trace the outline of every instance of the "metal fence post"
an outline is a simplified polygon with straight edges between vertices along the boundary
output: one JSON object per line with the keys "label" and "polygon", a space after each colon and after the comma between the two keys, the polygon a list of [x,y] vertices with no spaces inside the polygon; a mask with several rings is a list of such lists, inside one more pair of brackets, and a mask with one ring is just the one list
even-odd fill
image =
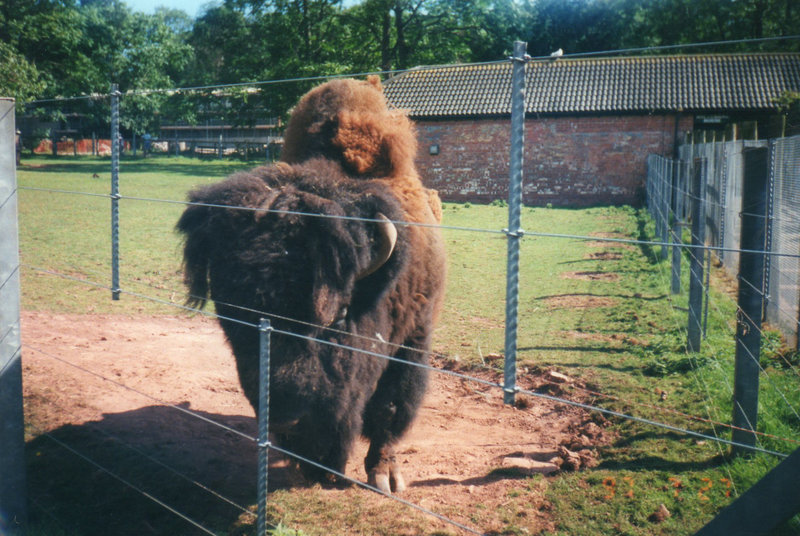
{"label": "metal fence post", "polygon": [[119,173],[120,145],[121,141],[119,133],[119,100],[120,94],[117,84],[112,84],[111,89],[111,152],[112,156],[111,171],[111,255],[112,280],[111,284],[112,292],[112,300],[119,300],[120,296],[119,263]]}
{"label": "metal fence post", "polygon": [[661,174],[661,233],[660,238],[663,245],[661,247],[661,259],[665,261],[668,257],[669,248],[667,244],[670,241],[668,236],[670,227],[669,221],[670,203],[670,194],[671,182],[667,179],[669,166],[669,160],[665,158],[662,159]]}
{"label": "metal fence post", "polygon": [[[767,196],[765,242],[764,251],[771,253],[774,251],[775,215],[775,193],[777,154],[777,140],[773,139],[768,141],[768,175],[766,180]],[[770,301],[771,291],[771,283],[773,259],[771,254],[766,254],[764,261],[764,285],[763,285],[765,304],[762,320],[767,321],[767,305]]]}
{"label": "metal fence post", "polygon": [[672,248],[671,292],[674,294],[679,294],[681,290],[681,254],[682,234],[682,208],[683,198],[680,186],[680,161],[672,160],[671,172],[672,192],[671,200],[672,204],[672,216],[671,241],[674,245]]}
{"label": "metal fence post", "polygon": [[15,174],[15,102],[11,99],[0,99],[0,533],[15,536],[23,533],[26,522],[26,491],[24,445],[24,431],[20,323],[20,296],[17,203],[17,190]]}
{"label": "metal fence post", "polygon": [[654,220],[655,232],[655,237],[660,238],[661,234],[661,224],[662,222],[660,214],[660,198],[661,184],[662,160],[659,156],[655,162],[654,182],[653,187],[651,213]]}
{"label": "metal fence post", "polygon": [[525,94],[525,71],[527,42],[515,41],[514,46],[512,81],[511,121],[510,177],[509,188],[509,222],[507,231],[507,276],[506,299],[506,318],[504,364],[504,404],[514,404],[516,392],[516,367],[519,278],[519,256],[520,242],[523,232],[520,226],[521,213],[524,140]]}
{"label": "metal fence post", "polygon": [[[764,251],[766,235],[768,150],[764,148],[751,148],[744,151],[744,169],[742,201],[738,301],[733,406],[733,441],[747,445],[755,445],[756,436],[748,430],[756,431],[758,404],[759,372],[759,361],[761,342],[761,323],[764,299]],[[742,447],[733,447],[734,454],[748,452]]]}
{"label": "metal fence post", "polygon": [[269,425],[270,340],[271,325],[269,320],[261,318],[259,326],[259,394],[258,427],[258,481],[257,530],[257,536],[262,536],[266,535],[267,525],[266,521],[267,513],[268,481]]}
{"label": "metal fence post", "polygon": [[690,248],[690,274],[689,307],[687,331],[687,351],[696,352],[700,350],[701,336],[701,321],[703,301],[703,270],[705,223],[705,201],[703,193],[702,183],[705,179],[705,160],[697,159],[695,163],[691,189],[692,205],[692,248]]}

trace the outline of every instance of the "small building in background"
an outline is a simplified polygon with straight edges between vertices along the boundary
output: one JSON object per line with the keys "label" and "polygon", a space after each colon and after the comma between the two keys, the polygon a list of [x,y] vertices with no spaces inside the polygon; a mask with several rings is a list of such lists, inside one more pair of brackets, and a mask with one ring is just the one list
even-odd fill
{"label": "small building in background", "polygon": [[[777,99],[788,92],[800,90],[800,54],[794,53],[739,54],[568,59],[564,58],[530,61],[526,66],[526,116],[524,158],[523,201],[529,205],[576,206],[642,204],[648,154],[677,156],[677,146],[688,141],[778,137],[788,134]],[[511,92],[511,62],[413,69],[384,82],[386,96],[392,106],[407,111],[418,127],[419,148],[417,163],[425,185],[438,190],[443,200],[485,202],[508,198]]]}

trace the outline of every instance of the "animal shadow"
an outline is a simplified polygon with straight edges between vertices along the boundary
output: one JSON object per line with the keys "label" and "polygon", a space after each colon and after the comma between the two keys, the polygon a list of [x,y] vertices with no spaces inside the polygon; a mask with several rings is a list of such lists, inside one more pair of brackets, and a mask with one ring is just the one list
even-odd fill
{"label": "animal shadow", "polygon": [[[253,439],[257,434],[255,419],[251,417],[219,415],[194,411],[200,418],[187,414],[188,403],[178,407],[150,406],[127,412],[104,415],[103,419],[79,425],[66,425],[29,441],[26,447],[28,487],[31,522],[34,526],[54,527],[52,532],[88,535],[208,534],[195,523],[213,532],[227,533],[239,520],[248,524],[254,521],[249,513],[257,498],[257,445]],[[297,476],[293,466],[273,461],[271,456],[270,489],[296,484]]]}

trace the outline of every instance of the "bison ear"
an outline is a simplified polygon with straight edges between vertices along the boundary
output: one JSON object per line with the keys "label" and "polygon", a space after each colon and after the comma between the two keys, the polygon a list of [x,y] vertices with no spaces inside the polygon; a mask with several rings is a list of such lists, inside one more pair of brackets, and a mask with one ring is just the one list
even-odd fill
{"label": "bison ear", "polygon": [[382,93],[383,92],[383,88],[380,79],[377,75],[369,75],[367,78],[367,82],[375,89],[381,92]]}

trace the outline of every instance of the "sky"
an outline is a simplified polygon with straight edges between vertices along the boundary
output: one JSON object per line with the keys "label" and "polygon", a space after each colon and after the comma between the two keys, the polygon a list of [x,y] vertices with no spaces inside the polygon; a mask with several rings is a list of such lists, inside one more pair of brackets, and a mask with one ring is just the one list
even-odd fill
{"label": "sky", "polygon": [[205,0],[123,0],[132,10],[150,14],[154,12],[156,8],[161,6],[170,8],[179,9],[187,13],[190,17],[195,18],[202,12],[207,3],[214,3],[213,1]]}

